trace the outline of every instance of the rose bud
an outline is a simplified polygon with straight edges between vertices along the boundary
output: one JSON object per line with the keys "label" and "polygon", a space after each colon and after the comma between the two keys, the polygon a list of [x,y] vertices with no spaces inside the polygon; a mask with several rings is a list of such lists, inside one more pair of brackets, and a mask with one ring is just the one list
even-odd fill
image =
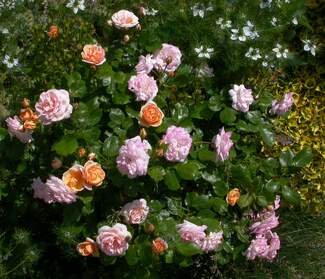
{"label": "rose bud", "polygon": [[56,158],[52,160],[51,165],[53,169],[58,169],[62,167],[62,161],[60,159]]}
{"label": "rose bud", "polygon": [[93,256],[97,257],[99,256],[99,252],[98,247],[95,241],[90,238],[86,238],[86,241],[78,244],[77,246],[77,250],[80,255],[85,256]]}
{"label": "rose bud", "polygon": [[140,131],[140,135],[141,139],[145,139],[147,137],[147,133],[145,128],[141,128]]}
{"label": "rose bud", "polygon": [[123,42],[127,43],[127,41],[128,43],[130,39],[129,35],[124,35],[123,40]]}
{"label": "rose bud", "polygon": [[23,98],[22,102],[21,103],[22,107],[25,108],[29,107],[30,105],[30,100],[26,98]]}
{"label": "rose bud", "polygon": [[57,38],[59,33],[59,30],[57,26],[53,25],[50,27],[50,31],[48,32],[47,33],[49,38],[52,39]]}
{"label": "rose bud", "polygon": [[140,124],[145,127],[150,127],[148,126],[156,127],[160,126],[164,117],[164,114],[156,104],[155,102],[151,101],[150,101],[141,107],[140,116]]}
{"label": "rose bud", "polygon": [[147,233],[151,233],[154,232],[155,228],[155,226],[154,225],[150,223],[150,225],[149,223],[146,227],[146,231]]}
{"label": "rose bud", "polygon": [[156,238],[156,239],[152,241],[152,251],[157,254],[159,254],[163,253],[168,249],[168,245],[166,241],[160,238]]}
{"label": "rose bud", "polygon": [[96,159],[96,154],[92,152],[90,154],[89,152],[88,159],[89,160],[91,161]]}
{"label": "rose bud", "polygon": [[141,25],[139,24],[136,25],[136,30],[139,31],[143,30],[142,29]]}
{"label": "rose bud", "polygon": [[24,130],[31,130],[35,129],[37,125],[36,124],[33,120],[26,120],[23,125]]}
{"label": "rose bud", "polygon": [[157,149],[156,150],[156,155],[159,157],[163,157],[164,155],[164,150],[161,148]]}
{"label": "rose bud", "polygon": [[146,11],[144,7],[142,5],[139,9],[139,11],[138,11],[140,16],[146,16]]}
{"label": "rose bud", "polygon": [[236,204],[240,197],[240,190],[237,188],[235,188],[230,191],[229,191],[227,195],[226,200],[229,205],[234,206]]}
{"label": "rose bud", "polygon": [[80,149],[79,147],[78,153],[79,157],[84,157],[86,155],[86,151],[85,148],[81,147]]}
{"label": "rose bud", "polygon": [[114,25],[113,24],[112,20],[107,20],[107,24],[110,26]]}

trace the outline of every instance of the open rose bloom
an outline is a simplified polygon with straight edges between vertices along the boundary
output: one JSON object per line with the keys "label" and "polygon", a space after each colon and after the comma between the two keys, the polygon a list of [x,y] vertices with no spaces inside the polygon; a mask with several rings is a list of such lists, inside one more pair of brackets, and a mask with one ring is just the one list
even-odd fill
{"label": "open rose bloom", "polygon": [[51,89],[47,91],[40,94],[39,100],[35,106],[39,119],[43,125],[48,125],[54,122],[57,122],[69,118],[71,114],[73,109],[70,101],[69,92],[65,90],[61,89],[59,90],[55,89]]}
{"label": "open rose bloom", "polygon": [[224,127],[223,127],[217,135],[212,139],[212,143],[214,148],[216,152],[216,159],[221,161],[225,161],[229,156],[230,149],[232,148],[233,144],[231,137],[232,133],[230,132],[225,132]]}
{"label": "open rose bloom", "polygon": [[82,58],[82,61],[92,65],[98,66],[103,64],[106,60],[105,55],[105,51],[100,45],[92,44],[88,44],[84,46],[83,51],[81,54]]}
{"label": "open rose bloom", "polygon": [[136,68],[137,75],[138,74],[149,74],[152,70],[155,64],[155,60],[154,60],[152,55],[150,54],[149,54],[145,56],[142,55],[139,57],[139,61],[135,68]]}
{"label": "open rose bloom", "polygon": [[87,237],[86,239],[87,240],[83,242],[78,244],[77,247],[77,251],[78,251],[80,255],[85,256],[93,256],[98,257],[99,255],[99,251],[98,247],[96,243],[93,239]]}
{"label": "open rose bloom", "polygon": [[164,43],[166,44],[162,44],[162,48],[154,54],[155,66],[155,68],[159,71],[163,71],[168,73],[173,72],[180,66],[182,54],[178,47],[174,46],[175,45],[168,44]]}
{"label": "open rose bloom", "polygon": [[234,85],[232,89],[228,91],[232,99],[232,106],[235,110],[243,112],[248,112],[249,110],[249,106],[253,103],[254,99],[251,89],[246,89],[244,85],[243,84],[239,85]]}
{"label": "open rose bloom", "polygon": [[235,205],[238,201],[240,197],[240,190],[237,188],[236,188],[232,189],[232,190],[228,192],[226,199],[227,203],[232,206],[236,206]]}
{"label": "open rose bloom", "polygon": [[120,216],[121,214],[124,218],[124,221],[129,224],[139,224],[143,223],[146,219],[149,212],[149,208],[145,199],[138,199],[140,200],[135,200],[131,202],[124,205],[120,212]]}
{"label": "open rose bloom", "polygon": [[293,93],[288,93],[284,95],[283,99],[279,101],[273,100],[272,103],[272,107],[270,111],[271,113],[279,115],[282,115],[288,111],[289,111],[293,103]]}
{"label": "open rose bloom", "polygon": [[152,251],[156,254],[161,254],[165,252],[168,248],[168,245],[166,241],[161,238],[156,238],[156,239],[152,241]]}
{"label": "open rose bloom", "polygon": [[147,101],[151,100],[157,95],[158,91],[158,87],[156,81],[153,77],[151,77],[146,74],[139,74],[135,76],[131,76],[131,77],[128,82],[128,89],[133,92],[135,93],[137,102],[138,101]]}
{"label": "open rose bloom", "polygon": [[161,125],[164,117],[164,114],[156,104],[155,102],[151,101],[149,101],[143,106],[141,108],[139,121],[142,126],[147,127],[151,126],[152,127],[157,127]]}
{"label": "open rose bloom", "polygon": [[8,117],[6,120],[7,127],[10,134],[18,139],[23,143],[29,143],[33,140],[32,133],[33,132],[28,129],[24,129],[24,125],[21,122],[18,116],[14,116],[12,119],[12,117]]}
{"label": "open rose bloom", "polygon": [[113,23],[114,26],[120,29],[128,29],[134,27],[139,24],[139,20],[137,16],[133,13],[127,10],[121,10],[113,14],[111,19]]}
{"label": "open rose bloom", "polygon": [[96,241],[99,247],[102,252],[109,256],[123,256],[126,252],[129,246],[128,242],[130,241],[132,237],[126,226],[123,224],[118,223],[113,226],[114,227],[104,226],[98,229],[98,235]]}
{"label": "open rose bloom", "polygon": [[83,177],[83,167],[80,165],[76,164],[64,173],[62,179],[66,186],[72,191],[76,192],[80,191],[84,189],[85,181]]}

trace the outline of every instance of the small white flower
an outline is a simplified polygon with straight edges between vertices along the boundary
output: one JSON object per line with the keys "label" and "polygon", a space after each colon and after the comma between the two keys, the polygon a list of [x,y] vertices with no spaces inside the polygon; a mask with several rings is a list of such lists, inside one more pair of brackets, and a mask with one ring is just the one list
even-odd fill
{"label": "small white flower", "polygon": [[310,52],[314,57],[316,53],[316,45],[311,42],[311,41],[307,39],[308,40],[302,40],[302,41],[304,44],[304,51]]}
{"label": "small white flower", "polygon": [[13,59],[7,54],[6,54],[2,62],[4,63],[2,64],[5,64],[9,69],[14,67],[18,66],[19,62],[20,61],[16,58],[13,58]]}
{"label": "small white flower", "polygon": [[249,52],[246,52],[245,56],[249,58],[250,58],[255,61],[263,57],[260,54],[260,50],[258,48],[254,48],[250,47],[248,51]]}
{"label": "small white flower", "polygon": [[298,21],[296,17],[295,16],[292,20],[292,22],[294,25],[298,25]]}
{"label": "small white flower", "polygon": [[267,67],[268,66],[268,62],[267,61],[263,61],[262,64],[262,66]]}
{"label": "small white flower", "polygon": [[199,78],[207,77],[211,77],[210,78],[214,76],[214,72],[212,68],[211,68],[206,64],[204,65],[200,68],[199,69],[197,72]]}
{"label": "small white flower", "polygon": [[204,5],[200,4],[196,4],[191,8],[193,15],[194,16],[198,16],[202,18],[206,15],[204,14],[209,11],[213,11],[213,8],[210,3],[208,7],[204,7]]}
{"label": "small white flower", "polygon": [[159,11],[152,8],[150,10],[148,7],[148,9],[144,8],[144,14],[148,16],[155,16],[158,12]]}
{"label": "small white flower", "polygon": [[214,50],[213,48],[206,48],[205,51],[203,46],[198,47],[200,48],[194,48],[194,50],[198,55],[199,58],[205,58],[209,59],[211,58],[211,54],[215,51]]}
{"label": "small white flower", "polygon": [[277,18],[273,17],[271,21],[271,24],[274,26],[278,25],[277,24],[277,20],[278,22]]}
{"label": "small white flower", "polygon": [[284,49],[283,53],[282,51],[282,47],[281,45],[277,43],[276,47],[272,49],[273,53],[274,51],[277,58],[287,58],[288,56],[289,51],[288,49]]}
{"label": "small white flower", "polygon": [[260,7],[261,9],[268,8],[271,6],[272,0],[262,0],[260,4]]}
{"label": "small white flower", "polygon": [[81,11],[85,10],[85,5],[84,0],[71,0],[67,3],[66,7],[68,8],[72,8],[73,11],[76,15],[78,12],[78,10],[83,10]]}
{"label": "small white flower", "polygon": [[224,19],[220,17],[216,22],[217,25],[221,25],[222,24]]}

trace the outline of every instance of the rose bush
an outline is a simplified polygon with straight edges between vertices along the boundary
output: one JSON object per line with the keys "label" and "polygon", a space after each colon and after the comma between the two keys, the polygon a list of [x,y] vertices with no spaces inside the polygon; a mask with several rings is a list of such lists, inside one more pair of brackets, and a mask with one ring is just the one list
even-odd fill
{"label": "rose bush", "polygon": [[[302,0],[293,3],[248,1],[245,5],[235,2],[223,1],[213,4],[180,3],[176,12],[173,1],[168,1],[162,6],[154,0],[149,6],[142,6],[136,1],[126,3],[103,1],[85,3],[81,0],[58,3],[17,4],[16,10],[23,16],[30,17],[35,13],[33,20],[24,22],[27,32],[9,34],[2,37],[4,62],[1,77],[4,99],[9,100],[0,135],[2,177],[0,197],[8,213],[1,221],[11,231],[17,222],[28,227],[26,221],[33,214],[31,230],[45,249],[59,249],[63,257],[96,257],[96,266],[109,267],[116,277],[141,278],[156,278],[163,263],[184,267],[192,266],[194,258],[207,253],[212,256],[216,265],[223,266],[233,261],[261,259],[273,261],[279,249],[281,236],[274,232],[279,222],[275,213],[281,195],[281,206],[285,208],[299,204],[300,196],[290,185],[290,175],[311,162],[312,154],[308,149],[297,153],[283,152],[280,157],[264,156],[260,151],[264,144],[271,150],[277,139],[271,122],[276,117],[285,117],[293,102],[294,94],[283,91],[284,100],[280,101],[264,88],[248,80],[259,71],[266,79],[276,74],[279,68],[299,63],[299,53],[290,52],[284,45],[291,46],[296,34],[286,35],[296,25],[291,21],[299,15],[298,22],[304,22]],[[5,55],[16,41],[19,63],[13,68]],[[280,25],[275,29],[273,17],[281,12]],[[14,17],[14,13],[8,8],[1,16]],[[43,258],[42,263],[52,269],[49,259]],[[58,257],[53,266],[65,265]],[[238,16],[238,8],[246,17]],[[274,45],[275,35],[280,40]]]}

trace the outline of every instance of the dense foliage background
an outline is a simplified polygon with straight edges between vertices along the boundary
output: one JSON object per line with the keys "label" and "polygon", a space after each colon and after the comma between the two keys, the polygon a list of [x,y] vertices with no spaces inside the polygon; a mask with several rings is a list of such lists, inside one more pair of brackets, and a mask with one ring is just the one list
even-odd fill
{"label": "dense foliage background", "polygon": [[[228,276],[227,272],[240,272],[241,268],[251,270],[262,266],[256,262],[247,264],[244,254],[252,237],[249,233],[249,211],[259,211],[272,203],[277,193],[282,198],[280,215],[300,203],[300,193],[310,179],[305,176],[301,179],[301,169],[311,162],[313,153],[321,161],[324,157],[324,141],[318,146],[306,144],[288,132],[290,117],[289,113],[279,119],[269,113],[272,100],[279,99],[288,91],[300,92],[296,87],[286,86],[301,69],[315,76],[317,92],[324,95],[323,66],[317,62],[319,53],[317,45],[316,57],[304,49],[307,40],[317,41],[323,31],[305,17],[306,1],[199,1],[125,1],[84,1],[85,8],[75,12],[67,6],[68,2],[76,4],[83,1],[33,1],[0,1],[0,56],[4,62],[0,65],[0,121],[0,206],[0,273],[2,277],[21,278],[89,278],[109,276],[127,278],[156,278],[187,273],[199,279],[201,270],[208,270],[207,276]],[[173,76],[155,75],[160,89],[155,101],[166,116],[161,127],[146,129],[147,137],[153,148],[147,176],[131,179],[121,175],[116,167],[116,157],[125,140],[141,133],[138,118],[141,105],[128,89],[127,82],[132,75],[139,56],[154,52],[161,48],[162,43],[169,43],[179,47],[182,53],[182,63]],[[92,191],[81,191],[78,202],[68,205],[49,205],[33,198],[32,179],[39,176],[45,180],[50,173],[59,177],[76,162],[84,164],[87,157],[80,157],[78,151],[82,147],[89,153],[95,153],[107,176],[103,185]],[[98,227],[121,222],[118,212],[124,204],[137,198],[147,198],[151,214],[142,226],[127,226],[134,236],[128,252],[124,258],[102,256],[98,258],[82,258],[76,251],[75,246],[86,237],[95,237]],[[34,142],[24,145],[8,134],[4,120],[10,115],[18,114],[24,97],[36,103],[41,92],[53,88],[68,90],[74,110],[70,119],[48,126],[40,126],[34,133]],[[194,247],[180,243],[175,226],[186,219],[199,224],[207,224],[211,231],[223,229],[224,241],[215,253],[204,255]],[[185,163],[171,163],[156,155],[160,140],[171,124],[189,129],[193,140],[191,152]],[[248,113],[238,112],[232,108],[228,91],[234,84],[242,84],[252,89],[255,100]],[[222,127],[231,132],[234,145],[228,161],[216,163],[215,154],[209,143]],[[132,11],[140,17],[141,30],[132,29],[127,32],[116,29],[107,23],[113,13],[123,8]],[[96,42],[105,48],[107,62],[94,69],[80,59],[83,45]],[[151,252],[150,242],[157,236],[167,238],[170,250],[160,258]],[[226,194],[234,187],[241,189],[241,197],[236,207],[230,207],[225,200]],[[284,235],[294,231],[295,221],[291,228],[283,222],[284,250],[289,247],[291,238]],[[317,185],[307,193],[315,193],[316,201],[309,207],[315,210],[322,194]],[[140,5],[159,12],[155,15],[139,16]],[[47,33],[52,25],[58,26],[59,34],[57,38],[50,38]],[[213,49],[210,54],[200,57],[195,48]],[[54,158],[60,159],[64,166],[53,170],[51,163]],[[12,68],[5,61],[6,55],[19,61]],[[242,28],[249,26],[248,21],[254,24],[245,35]],[[153,233],[148,232],[148,224],[156,226]],[[314,170],[321,176],[322,164]],[[320,240],[324,242],[324,235],[317,234]],[[315,199],[304,195],[306,201]],[[321,116],[318,125],[322,131]],[[282,142],[289,137],[290,144]],[[286,275],[293,276],[289,268]],[[295,98],[295,104],[301,101]]]}

